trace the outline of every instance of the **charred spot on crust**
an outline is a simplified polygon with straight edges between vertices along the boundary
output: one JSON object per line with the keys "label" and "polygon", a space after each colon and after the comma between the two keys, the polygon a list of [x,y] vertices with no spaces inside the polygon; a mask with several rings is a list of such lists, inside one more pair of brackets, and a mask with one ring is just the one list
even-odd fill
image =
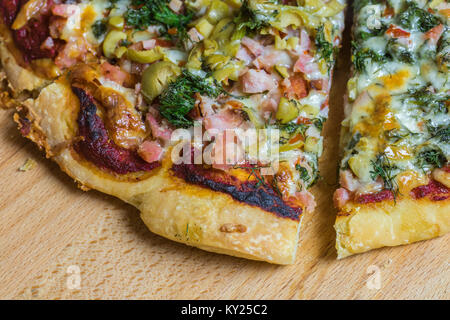
{"label": "charred spot on crust", "polygon": [[415,188],[411,190],[411,196],[416,199],[427,197],[434,201],[440,201],[445,200],[450,197],[450,189],[444,185],[435,180],[431,180],[429,184],[420,186]]}
{"label": "charred spot on crust", "polygon": [[120,174],[124,174],[142,171],[149,171],[160,165],[159,162],[155,162],[149,163],[140,158],[136,151],[123,148],[116,145],[109,137],[103,121],[96,113],[97,107],[92,96],[82,89],[72,85],[72,90],[79,99],[80,103],[80,110],[77,121],[79,128],[79,139],[74,145],[75,151],[82,155],[89,161],[101,168],[107,170]]}
{"label": "charred spot on crust", "polygon": [[209,188],[213,190],[229,194],[233,199],[250,205],[255,206],[284,218],[289,218],[293,220],[298,221],[302,212],[302,208],[290,205],[281,199],[273,189],[258,185],[256,181],[241,181],[235,177],[224,174],[218,174],[214,171],[203,168],[201,165],[185,164],[179,164],[173,165],[172,170],[176,176],[184,180],[189,183],[198,185]]}

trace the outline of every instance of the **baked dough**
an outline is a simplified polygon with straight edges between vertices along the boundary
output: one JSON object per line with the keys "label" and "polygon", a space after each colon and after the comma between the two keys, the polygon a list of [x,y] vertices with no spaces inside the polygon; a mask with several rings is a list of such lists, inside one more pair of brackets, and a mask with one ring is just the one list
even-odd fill
{"label": "baked dough", "polygon": [[280,217],[256,207],[240,203],[228,195],[198,186],[188,184],[170,173],[170,159],[165,159],[161,168],[154,169],[150,175],[139,181],[120,179],[104,172],[83,160],[79,160],[69,143],[75,136],[76,130],[74,126],[79,108],[78,98],[72,93],[69,84],[62,79],[43,89],[37,99],[30,99],[24,102],[21,115],[16,114],[15,119],[20,123],[20,117],[25,117],[31,121],[32,128],[28,137],[46,150],[47,156],[57,162],[63,171],[73,178],[85,189],[91,188],[115,196],[139,209],[143,220],[150,230],[169,239],[214,252],[280,264],[292,264],[295,259],[300,221]]}
{"label": "baked dough", "polygon": [[427,198],[417,199],[403,198],[396,201],[385,201],[363,205],[352,203],[347,204],[338,214],[335,225],[337,235],[336,246],[339,258],[343,258],[353,254],[359,253],[385,246],[397,246],[437,237],[450,232],[450,200],[438,201],[432,201]]}

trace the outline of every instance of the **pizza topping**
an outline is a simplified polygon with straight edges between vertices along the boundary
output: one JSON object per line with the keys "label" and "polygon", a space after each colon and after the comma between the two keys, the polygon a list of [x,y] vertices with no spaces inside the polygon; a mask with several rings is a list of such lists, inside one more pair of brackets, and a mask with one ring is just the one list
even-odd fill
{"label": "pizza topping", "polygon": [[21,0],[5,0],[0,2],[0,12],[6,24],[7,25],[9,26],[13,23],[16,16],[19,11],[20,7]]}
{"label": "pizza topping", "polygon": [[[346,145],[344,158],[341,164],[341,172],[345,173],[346,179],[341,179],[341,185],[356,196],[355,201],[360,202],[389,200],[391,196],[395,198],[416,194],[410,190],[422,190],[420,186],[427,186],[434,171],[447,166],[450,155],[448,132],[450,121],[448,112],[450,91],[446,61],[448,54],[448,17],[444,17],[433,10],[428,10],[433,4],[424,4],[418,1],[401,0],[389,5],[384,1],[370,2],[361,2],[356,5],[358,22],[355,31],[355,39],[352,58],[356,71],[355,76],[349,80],[349,98],[352,109],[343,123]],[[381,13],[387,10],[395,12],[379,17],[374,24],[370,16],[369,4],[374,5]],[[383,191],[375,186],[381,183]],[[355,182],[347,177],[355,177]]]}
{"label": "pizza topping", "polygon": [[444,185],[434,180],[431,180],[429,184],[417,187],[411,190],[411,194],[414,198],[418,199],[426,197],[429,197],[431,200],[438,201],[444,200],[450,197],[450,189],[448,188]]}
{"label": "pizza topping", "polygon": [[263,70],[257,70],[251,69],[243,75],[241,79],[242,83],[243,91],[245,93],[258,93],[266,91],[270,91],[278,86],[276,81],[273,77]]}
{"label": "pizza topping", "polygon": [[[80,154],[100,168],[119,174],[124,174],[142,171],[149,171],[158,166],[158,162],[149,163],[145,161],[139,156],[137,152],[130,149],[126,149],[118,146],[110,139],[103,121],[97,114],[97,107],[92,96],[88,94],[82,89],[77,87],[73,87],[73,91],[80,100],[80,111],[77,122],[78,122],[80,140],[74,144],[74,149]],[[159,151],[155,149],[148,148],[145,157],[148,159],[156,159]],[[155,150],[155,154],[153,157],[148,153]]]}
{"label": "pizza topping", "polygon": [[164,151],[160,145],[155,141],[144,141],[139,147],[137,151],[140,157],[149,163],[152,163],[156,161],[160,161],[162,157]]}

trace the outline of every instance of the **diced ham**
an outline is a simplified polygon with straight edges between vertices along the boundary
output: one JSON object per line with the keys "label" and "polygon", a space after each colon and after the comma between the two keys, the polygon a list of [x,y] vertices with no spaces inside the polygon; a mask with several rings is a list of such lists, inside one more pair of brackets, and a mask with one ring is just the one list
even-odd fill
{"label": "diced ham", "polygon": [[56,4],[58,5],[54,5],[52,9],[52,13],[57,16],[59,16],[67,18],[77,13],[80,9],[77,5],[67,4]]}
{"label": "diced ham", "polygon": [[278,100],[272,97],[263,100],[261,104],[261,111],[269,117],[270,115],[274,115],[278,109],[279,99]]}
{"label": "diced ham", "polygon": [[161,146],[155,141],[145,141],[139,146],[138,151],[138,153],[141,158],[147,162],[150,163],[160,160],[162,156],[163,152],[163,150]]}
{"label": "diced ham", "polygon": [[142,43],[143,49],[148,50],[149,50],[153,49],[156,45],[156,40],[154,39],[148,39],[150,40],[146,40],[142,41]]}
{"label": "diced ham", "polygon": [[149,123],[152,134],[153,137],[161,139],[166,142],[170,141],[172,130],[167,126],[166,126],[158,121],[156,114],[156,110],[153,109],[148,112],[146,118],[147,122]]}
{"label": "diced ham", "polygon": [[266,53],[260,56],[252,62],[258,69],[264,69],[268,71],[270,71],[273,66],[277,65],[288,66],[292,65],[292,60],[288,53],[284,51],[276,50],[268,50]]}
{"label": "diced ham", "polygon": [[294,66],[294,71],[297,72],[302,72],[306,74],[311,74],[316,72],[319,70],[318,65],[314,62],[314,58],[308,54],[304,53],[303,53],[299,55],[299,57]]}
{"label": "diced ham", "polygon": [[302,29],[300,33],[300,44],[299,51],[302,52],[309,50],[311,45],[311,41],[308,32],[304,29]]}
{"label": "diced ham", "polygon": [[100,68],[102,73],[105,77],[107,79],[115,82],[119,84],[120,85],[122,85],[129,76],[130,75],[123,71],[118,67],[113,65],[107,62],[105,62],[101,64]]}
{"label": "diced ham", "polygon": [[308,94],[307,82],[304,78],[302,74],[296,73],[288,78],[284,79],[282,83],[284,90],[286,94],[289,99],[301,99],[307,96]]}
{"label": "diced ham", "polygon": [[397,26],[391,24],[387,31],[386,30],[386,34],[394,38],[406,38],[410,37],[410,33],[406,31],[403,30]]}
{"label": "diced ham", "polygon": [[239,127],[243,125],[244,120],[238,113],[230,109],[221,109],[218,113],[208,116],[204,119],[204,126],[206,130],[215,129],[220,131],[228,129],[234,129]]}
{"label": "diced ham", "polygon": [[246,48],[242,46],[241,46],[236,55],[236,58],[240,60],[245,62],[246,65],[249,65],[253,60],[252,56],[250,54]]}
{"label": "diced ham", "polygon": [[269,91],[276,88],[278,85],[277,81],[270,75],[266,71],[262,70],[257,70],[251,69],[241,77],[242,88],[244,93],[260,93],[265,91]]}
{"label": "diced ham", "polygon": [[360,184],[356,178],[350,170],[341,170],[340,172],[339,179],[340,185],[350,191],[354,191],[357,190],[360,185]]}
{"label": "diced ham", "polygon": [[187,33],[189,37],[192,42],[198,42],[202,40],[203,40],[204,37],[201,35],[195,27],[192,27]]}
{"label": "diced ham", "polygon": [[63,69],[71,67],[84,57],[87,51],[87,49],[83,39],[79,38],[75,38],[67,42],[61,51],[60,51],[55,59],[55,63],[59,68]]}
{"label": "diced ham", "polygon": [[307,212],[312,212],[314,209],[316,205],[316,203],[312,194],[307,191],[300,191],[302,192],[297,192],[295,193],[295,197],[303,204],[304,208]]}
{"label": "diced ham", "polygon": [[343,207],[350,199],[350,194],[347,189],[343,188],[340,188],[336,190],[333,196],[333,199],[335,207],[338,208],[338,209]]}
{"label": "diced ham", "polygon": [[444,28],[443,24],[439,24],[425,33],[425,39],[428,39],[430,43],[436,45],[440,38],[444,30]]}
{"label": "diced ham", "polygon": [[241,142],[234,131],[230,130],[222,132],[216,136],[213,147],[211,157],[212,155],[212,164],[213,168],[222,170],[226,170],[233,166],[244,163],[245,159],[245,153]]}
{"label": "diced ham", "polygon": [[50,19],[49,28],[49,33],[52,38],[59,38],[61,35],[65,26],[66,26],[67,21],[65,18],[54,16],[53,15]]}
{"label": "diced ham", "polygon": [[180,0],[171,0],[168,5],[170,9],[176,13],[180,13],[183,6],[183,2]]}
{"label": "diced ham", "polygon": [[253,39],[247,37],[243,37],[241,41],[242,45],[243,45],[256,57],[260,56],[263,52],[264,51],[264,47],[257,41]]}

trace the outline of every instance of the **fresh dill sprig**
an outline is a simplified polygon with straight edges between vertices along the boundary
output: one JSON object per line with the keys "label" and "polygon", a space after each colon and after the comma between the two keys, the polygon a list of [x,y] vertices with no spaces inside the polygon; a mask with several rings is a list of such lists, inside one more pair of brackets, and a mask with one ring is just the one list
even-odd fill
{"label": "fresh dill sprig", "polygon": [[383,64],[387,61],[387,57],[383,55],[379,54],[372,50],[368,48],[359,48],[359,46],[354,42],[352,43],[353,51],[352,60],[356,70],[360,72],[364,72],[366,69],[366,60]]}
{"label": "fresh dill sprig", "polygon": [[171,38],[175,35],[167,33],[169,29],[176,29],[176,37],[183,41],[188,37],[186,29],[187,24],[193,19],[193,12],[186,12],[186,14],[177,14],[170,9],[166,0],[133,0],[132,4],[135,8],[129,8],[126,13],[125,16],[127,24],[136,28],[144,29],[151,25],[161,25],[163,34],[167,37]]}
{"label": "fresh dill sprig", "polygon": [[315,45],[322,59],[324,59],[327,63],[329,67],[329,69],[331,69],[333,61],[334,61],[337,50],[336,49],[331,42],[327,41],[325,35],[324,30],[324,26],[320,26],[316,31]]}
{"label": "fresh dill sprig", "polygon": [[422,151],[416,156],[417,162],[417,166],[423,170],[424,172],[427,169],[441,168],[446,164],[447,160],[445,156],[441,150],[437,148]]}
{"label": "fresh dill sprig", "polygon": [[396,174],[394,174],[394,170],[398,168],[391,164],[389,160],[385,154],[380,154],[376,157],[376,161],[371,160],[372,169],[370,173],[372,179],[375,180],[379,177],[382,179],[385,189],[392,191],[395,197],[398,193],[398,186],[395,180]]}
{"label": "fresh dill sprig", "polygon": [[172,124],[177,127],[187,128],[193,125],[193,120],[188,117],[188,113],[194,108],[195,104],[194,94],[197,93],[211,97],[216,98],[225,91],[218,82],[210,78],[204,78],[193,74],[186,70],[183,70],[182,74],[173,82],[168,85],[168,86],[159,97],[160,111],[161,115],[165,118]]}

